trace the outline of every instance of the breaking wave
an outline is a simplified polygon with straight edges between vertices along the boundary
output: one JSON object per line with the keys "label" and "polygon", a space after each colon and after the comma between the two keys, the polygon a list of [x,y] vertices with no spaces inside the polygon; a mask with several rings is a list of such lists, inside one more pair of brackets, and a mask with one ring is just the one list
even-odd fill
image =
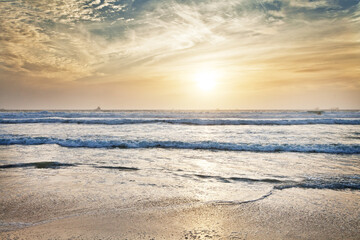
{"label": "breaking wave", "polygon": [[360,154],[360,145],[352,144],[347,145],[343,144],[274,144],[265,145],[259,144],[237,143],[232,143],[209,141],[188,142],[176,141],[145,141],[125,140],[81,139],[64,139],[44,137],[22,137],[10,135],[3,135],[7,137],[0,140],[0,145],[31,145],[56,144],[63,147],[76,148],[121,148],[125,149],[144,148],[181,149],[208,150],[233,151],[264,152],[288,152],[311,153],[347,154]]}

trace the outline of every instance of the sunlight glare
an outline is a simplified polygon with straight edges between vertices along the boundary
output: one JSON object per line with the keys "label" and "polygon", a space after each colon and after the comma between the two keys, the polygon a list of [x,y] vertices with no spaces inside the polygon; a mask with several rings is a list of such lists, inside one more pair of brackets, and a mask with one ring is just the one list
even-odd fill
{"label": "sunlight glare", "polygon": [[197,84],[197,85],[202,91],[206,91],[206,92],[210,91],[214,89],[216,85],[217,77],[218,77],[216,72],[214,71],[204,71],[206,70],[199,72],[196,74],[194,79]]}

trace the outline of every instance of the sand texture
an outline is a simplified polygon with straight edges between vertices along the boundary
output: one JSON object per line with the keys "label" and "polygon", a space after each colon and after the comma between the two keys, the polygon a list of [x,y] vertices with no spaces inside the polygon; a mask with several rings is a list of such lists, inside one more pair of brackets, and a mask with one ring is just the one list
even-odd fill
{"label": "sand texture", "polygon": [[[0,232],[0,239],[359,239],[360,213],[359,209],[360,195],[350,191],[339,194],[336,190],[331,193],[320,190],[302,190],[292,189],[279,192],[259,201],[242,204],[220,205],[222,204],[192,202],[184,200],[140,203],[128,208],[103,209],[40,223],[24,228],[11,231]],[[329,204],[318,204],[325,201]]]}

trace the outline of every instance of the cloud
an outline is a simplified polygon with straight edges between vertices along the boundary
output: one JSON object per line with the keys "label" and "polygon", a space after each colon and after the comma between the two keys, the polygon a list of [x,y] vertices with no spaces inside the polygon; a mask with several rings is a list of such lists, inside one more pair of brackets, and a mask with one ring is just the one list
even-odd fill
{"label": "cloud", "polygon": [[[24,0],[20,1],[0,1],[0,29],[1,33],[0,40],[0,71],[65,82],[74,81],[103,81],[113,79],[112,81],[124,81],[128,78],[136,79],[135,75],[139,73],[172,77],[176,71],[182,72],[207,62],[231,72],[279,69],[281,65],[294,73],[305,72],[325,72],[327,67],[336,68],[335,62],[355,75],[354,64],[357,60],[359,32],[359,1],[318,0],[314,1],[298,0],[232,0],[226,1],[204,0],[199,1],[151,0],[146,1],[134,0],[41,0],[35,1]],[[343,55],[335,51],[334,46],[342,47]],[[343,56],[349,56],[346,66]],[[327,60],[326,55],[330,55],[332,60]],[[349,51],[354,53],[350,58]]]}
{"label": "cloud", "polygon": [[307,8],[311,9],[315,9],[321,7],[329,7],[329,1],[325,0],[317,0],[313,1],[301,0],[291,0],[290,2],[289,0],[289,5],[293,7]]}
{"label": "cloud", "polygon": [[[81,1],[73,0],[65,1],[53,0],[51,1],[12,1],[0,3],[0,13],[1,17],[0,28],[1,33],[0,43],[3,47],[0,53],[0,68],[6,71],[10,71],[36,76],[57,78],[61,77],[65,80],[69,80],[88,76],[94,73],[93,65],[100,64],[103,60],[101,52],[103,48],[102,44],[106,45],[103,38],[93,35],[89,30],[93,24],[99,23],[112,16],[112,14],[121,13],[125,4],[114,3],[114,1]],[[99,11],[96,9],[102,9],[105,11]]]}

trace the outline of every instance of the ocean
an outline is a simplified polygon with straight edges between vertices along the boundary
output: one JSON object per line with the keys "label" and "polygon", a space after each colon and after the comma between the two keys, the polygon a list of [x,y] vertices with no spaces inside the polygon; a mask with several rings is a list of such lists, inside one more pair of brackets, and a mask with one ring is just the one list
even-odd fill
{"label": "ocean", "polygon": [[0,111],[0,230],[17,229],[57,219],[111,207],[118,208],[132,206],[137,203],[180,198],[182,203],[210,204],[240,204],[260,201],[290,189],[300,189],[305,192],[313,189],[358,197],[360,188],[360,111]]}

